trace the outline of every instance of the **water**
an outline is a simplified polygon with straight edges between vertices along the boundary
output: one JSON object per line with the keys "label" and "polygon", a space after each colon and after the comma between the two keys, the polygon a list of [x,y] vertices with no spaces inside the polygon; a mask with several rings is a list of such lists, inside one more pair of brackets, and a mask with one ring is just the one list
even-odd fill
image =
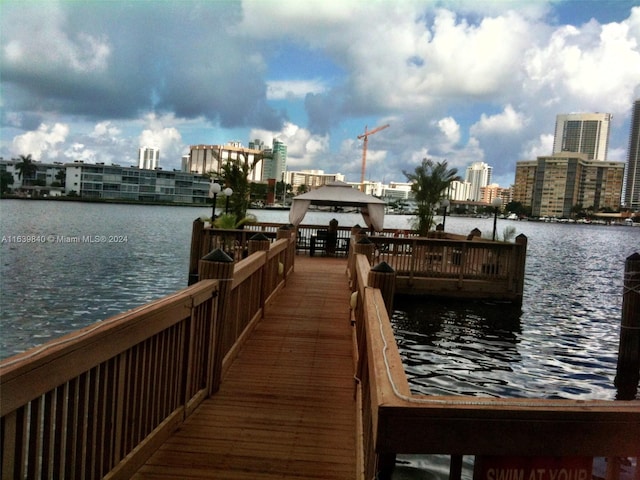
{"label": "water", "polygon": [[[614,399],[613,381],[617,360],[624,260],[640,247],[640,228],[587,225],[566,225],[498,220],[498,236],[509,225],[529,238],[524,300],[521,310],[489,303],[397,300],[393,323],[412,388],[419,393],[518,397]],[[1,312],[0,354],[4,358],[77,329],[186,287],[192,220],[211,213],[209,207],[188,207],[98,204],[73,202],[2,200],[0,224],[3,242],[0,246]],[[358,213],[309,212],[303,223],[326,225],[335,217],[341,226],[365,225]],[[465,234],[475,227],[490,235],[494,219],[447,217],[447,231]],[[287,223],[287,211],[254,210],[260,221]],[[385,228],[408,229],[412,216],[386,216]],[[36,241],[16,243],[20,235]]]}
{"label": "water", "polygon": [[[398,299],[392,321],[413,391],[421,393],[511,397],[613,399],[616,393],[613,384],[617,360],[624,266],[625,259],[640,248],[640,228],[587,225],[566,225],[498,220],[499,237],[508,225],[529,237],[524,299],[521,311],[501,304],[438,301],[420,302]],[[0,204],[0,319],[0,358],[6,357],[176,291],[187,286],[191,224],[196,217],[211,215],[209,207],[135,206],[46,201],[2,200]],[[415,457],[400,457],[397,478],[447,478],[448,457]],[[466,234],[475,227],[490,235],[494,219],[446,217],[447,232]],[[325,225],[335,217],[341,226],[365,225],[361,216],[355,213],[309,212],[303,223]],[[262,222],[288,223],[288,211],[253,211]],[[386,216],[385,228],[408,229],[412,216]],[[465,476],[469,475],[472,460],[465,456]],[[37,241],[16,243],[18,237]]]}

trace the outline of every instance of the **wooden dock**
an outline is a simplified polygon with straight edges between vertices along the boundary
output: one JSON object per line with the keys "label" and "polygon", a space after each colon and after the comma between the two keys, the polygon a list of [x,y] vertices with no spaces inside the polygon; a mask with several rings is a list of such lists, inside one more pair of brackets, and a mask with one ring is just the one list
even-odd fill
{"label": "wooden dock", "polygon": [[269,309],[223,379],[220,390],[202,403],[183,425],[146,463],[133,478],[140,479],[356,479],[356,412],[352,334],[349,318],[349,291],[345,259],[297,256],[295,270],[278,296],[276,309]]}

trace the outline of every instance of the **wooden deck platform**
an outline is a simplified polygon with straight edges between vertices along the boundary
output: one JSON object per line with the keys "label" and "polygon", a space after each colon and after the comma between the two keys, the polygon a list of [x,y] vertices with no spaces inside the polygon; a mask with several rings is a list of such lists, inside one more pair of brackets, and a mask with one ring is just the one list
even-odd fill
{"label": "wooden deck platform", "polygon": [[274,303],[278,307],[269,309],[223,380],[220,391],[205,401],[174,436],[161,447],[135,475],[138,479],[356,479],[356,415],[352,335],[349,319],[349,289],[344,258],[316,258],[297,256],[294,272]]}

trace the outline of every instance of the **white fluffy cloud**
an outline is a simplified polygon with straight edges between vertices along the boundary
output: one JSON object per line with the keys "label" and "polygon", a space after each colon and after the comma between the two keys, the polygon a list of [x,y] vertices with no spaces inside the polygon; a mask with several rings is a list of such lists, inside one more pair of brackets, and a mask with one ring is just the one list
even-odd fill
{"label": "white fluffy cloud", "polygon": [[28,132],[17,136],[13,139],[13,145],[12,152],[16,155],[24,155],[31,154],[35,160],[42,160],[46,158],[54,158],[57,156],[59,147],[64,145],[70,130],[67,124],[57,123],[53,125],[41,124],[37,130]]}
{"label": "white fluffy cloud", "polygon": [[[361,144],[355,139],[365,125],[392,124],[371,143],[367,161],[371,177],[394,179],[427,156],[462,168],[469,162],[482,160],[492,164],[496,177],[513,175],[516,161],[551,153],[549,142],[557,114],[578,111],[611,112],[617,121],[610,143],[612,154],[624,160],[631,104],[640,94],[640,6],[615,16],[618,21],[562,24],[555,1],[519,2],[457,0],[378,2],[307,0],[277,8],[270,2],[192,2],[192,9],[175,9],[168,3],[116,3],[106,8],[101,2],[28,4],[9,2],[0,21],[2,76],[2,141],[0,155],[31,153],[34,157],[61,160],[88,159],[125,164],[134,164],[138,146],[159,146],[163,168],[176,168],[188,144],[279,138],[288,145],[289,169],[312,168],[345,173],[351,181],[360,179]],[[226,28],[210,29],[212,18]]]}
{"label": "white fluffy cloud", "polygon": [[437,124],[440,129],[444,134],[447,140],[451,144],[457,144],[460,140],[460,126],[453,117],[447,117],[438,121]]}
{"label": "white fluffy cloud", "polygon": [[257,129],[253,129],[250,134],[251,138],[259,138],[270,144],[273,139],[277,139],[287,145],[287,165],[289,169],[305,169],[312,168],[315,163],[317,169],[322,169],[322,165],[318,165],[319,160],[329,154],[329,136],[314,135],[308,130],[290,122],[286,122],[282,130],[278,131],[270,131]]}
{"label": "white fluffy cloud", "polygon": [[470,131],[472,135],[497,134],[522,130],[525,126],[526,121],[524,115],[515,111],[511,105],[507,105],[501,113],[494,115],[481,114],[480,120],[470,127]]}
{"label": "white fluffy cloud", "polygon": [[181,134],[174,124],[178,123],[173,115],[161,116],[154,114],[149,114],[145,117],[146,127],[141,133],[139,137],[139,147],[145,147],[158,148],[160,152],[159,166],[163,168],[178,167],[180,159],[184,149]]}

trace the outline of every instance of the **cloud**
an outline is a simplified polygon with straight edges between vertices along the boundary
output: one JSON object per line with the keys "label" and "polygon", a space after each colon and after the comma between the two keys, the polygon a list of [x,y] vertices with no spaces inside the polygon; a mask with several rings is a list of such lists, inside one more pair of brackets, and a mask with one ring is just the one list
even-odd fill
{"label": "cloud", "polygon": [[3,81],[11,93],[6,99],[6,107],[12,110],[62,112],[98,119],[130,119],[148,112],[173,113],[178,117],[191,118],[202,117],[226,127],[255,125],[276,128],[282,125],[283,116],[267,104],[267,87],[264,78],[266,67],[263,57],[253,46],[235,33],[234,25],[239,19],[239,4],[211,2],[193,3],[190,8],[167,3],[151,6],[145,2],[73,3],[10,3],[3,5],[2,51]]}
{"label": "cloud", "polygon": [[460,131],[460,126],[453,117],[447,117],[438,121],[437,124],[441,131],[443,132],[447,139],[451,144],[455,144],[459,142],[461,134]]}
{"label": "cloud", "polygon": [[640,80],[640,7],[635,7],[626,21],[601,25],[594,21],[580,28],[573,26],[564,26],[554,31],[546,44],[533,47],[527,50],[524,55],[524,68],[526,75],[526,88],[530,94],[535,95],[558,108],[586,111],[600,111],[605,110],[616,113],[629,109],[630,101],[637,92]]}
{"label": "cloud", "polygon": [[537,139],[529,140],[524,147],[520,160],[535,160],[539,156],[548,156],[552,154],[553,150],[554,134],[542,134]]}
{"label": "cloud", "polygon": [[43,160],[46,158],[54,159],[58,153],[58,146],[63,145],[69,133],[69,128],[66,124],[57,123],[53,125],[42,124],[36,131],[31,131],[15,137],[13,140],[13,145],[12,152],[16,155],[26,155],[31,154],[34,160]]}
{"label": "cloud", "polygon": [[293,80],[269,81],[267,87],[267,99],[270,100],[297,99],[303,98],[308,94],[317,94],[325,92],[327,88],[322,80],[318,79],[313,80]]}
{"label": "cloud", "polygon": [[167,126],[176,122],[172,115],[160,117],[150,113],[146,118],[147,127],[141,133],[139,139],[139,147],[148,147],[160,149],[160,157],[159,166],[164,168],[168,166],[177,164],[177,160],[181,158],[184,148],[181,135],[178,129],[174,126]]}
{"label": "cloud", "polygon": [[515,111],[511,105],[506,105],[502,113],[490,116],[485,114],[481,114],[480,120],[470,127],[470,132],[475,136],[490,134],[502,134],[506,132],[516,132],[522,130],[525,126],[526,121],[523,114]]}
{"label": "cloud", "polygon": [[287,167],[289,170],[296,169],[309,169],[316,165],[316,168],[322,169],[323,167],[319,164],[322,158],[327,156],[329,152],[329,137],[325,135],[315,135],[308,130],[290,122],[286,122],[281,130],[277,131],[270,131],[257,129],[253,129],[250,134],[252,138],[258,138],[263,139],[269,146],[274,138],[287,145]]}
{"label": "cloud", "polygon": [[[388,2],[326,1],[289,2],[277,8],[270,2],[210,2],[193,0],[180,2],[5,2],[0,27],[0,59],[2,63],[1,156],[14,151],[17,143],[44,158],[62,161],[81,158],[135,165],[138,147],[143,143],[160,143],[162,168],[176,167],[188,143],[213,143],[260,138],[268,143],[274,134],[289,146],[289,168],[314,168],[345,173],[350,180],[359,181],[362,144],[355,139],[365,125],[392,124],[369,145],[367,177],[397,179],[427,156],[460,168],[473,161],[487,161],[500,179],[513,175],[516,161],[545,151],[557,114],[578,111],[600,111],[614,114],[616,125],[609,145],[618,158],[627,145],[631,104],[640,92],[640,6],[608,17],[617,21],[566,22],[567,4],[554,2],[521,2],[448,0]],[[51,133],[56,123],[68,127],[66,136]]]}

